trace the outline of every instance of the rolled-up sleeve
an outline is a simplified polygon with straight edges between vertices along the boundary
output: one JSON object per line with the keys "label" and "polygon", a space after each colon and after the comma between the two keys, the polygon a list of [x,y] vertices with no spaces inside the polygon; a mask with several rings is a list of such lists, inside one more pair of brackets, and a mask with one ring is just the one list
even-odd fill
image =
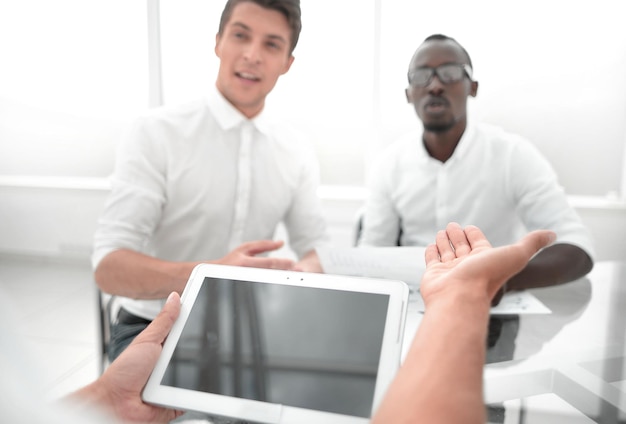
{"label": "rolled-up sleeve", "polygon": [[309,156],[304,154],[298,183],[295,189],[291,205],[286,214],[284,221],[289,237],[289,245],[299,258],[316,248],[330,244],[330,238],[317,190],[319,186],[319,165],[314,155],[310,152]]}
{"label": "rolled-up sleeve", "polygon": [[516,197],[517,211],[527,230],[548,229],[554,231],[557,235],[557,243],[565,243],[577,246],[585,251],[593,261],[595,252],[590,231],[586,228],[577,212],[571,205],[566,194],[549,162],[529,143],[519,143],[510,153],[509,182],[512,186],[511,192]]}
{"label": "rolled-up sleeve", "polygon": [[136,251],[145,252],[147,241],[160,220],[165,200],[165,190],[166,166],[164,148],[156,143],[145,122],[146,118],[142,118],[133,125],[122,140],[117,150],[116,163],[111,180],[111,191],[105,203],[103,211],[98,221],[94,237],[94,247],[92,255],[92,265],[94,269],[107,254],[119,249],[130,249]]}

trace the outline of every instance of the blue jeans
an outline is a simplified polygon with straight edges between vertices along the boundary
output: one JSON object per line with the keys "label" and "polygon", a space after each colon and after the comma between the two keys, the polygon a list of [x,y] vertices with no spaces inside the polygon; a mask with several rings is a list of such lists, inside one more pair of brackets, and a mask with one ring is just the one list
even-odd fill
{"label": "blue jeans", "polygon": [[120,309],[117,322],[111,325],[110,339],[107,350],[108,357],[110,362],[114,360],[123,352],[139,333],[140,333],[148,326],[151,321],[133,315],[123,309]]}

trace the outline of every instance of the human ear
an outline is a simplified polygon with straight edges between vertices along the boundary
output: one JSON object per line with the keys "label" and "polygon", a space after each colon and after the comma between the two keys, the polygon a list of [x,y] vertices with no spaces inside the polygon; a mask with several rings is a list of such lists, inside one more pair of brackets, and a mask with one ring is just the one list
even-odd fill
{"label": "human ear", "polygon": [[288,72],[295,59],[296,58],[292,55],[290,55],[285,65],[281,74],[282,75],[283,75]]}
{"label": "human ear", "polygon": [[475,97],[477,96],[478,86],[479,85],[477,81],[471,81],[471,83],[470,96]]}
{"label": "human ear", "polygon": [[222,56],[220,56],[221,54],[219,46],[221,38],[220,34],[218,32],[215,37],[215,44],[214,51],[217,57],[219,58]]}

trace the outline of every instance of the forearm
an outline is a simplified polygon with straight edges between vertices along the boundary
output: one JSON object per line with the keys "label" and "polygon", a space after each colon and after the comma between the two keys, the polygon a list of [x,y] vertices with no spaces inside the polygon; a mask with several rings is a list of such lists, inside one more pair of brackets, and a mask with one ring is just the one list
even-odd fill
{"label": "forearm", "polygon": [[490,304],[487,298],[471,301],[458,297],[453,304],[432,304],[428,307],[403,364],[374,417],[373,423],[378,424],[391,423],[485,423],[485,414],[483,395],[483,369],[485,354],[485,343]]}
{"label": "forearm", "polygon": [[295,269],[306,272],[324,273],[320,263],[319,258],[315,250],[311,250],[311,251],[304,255],[296,264]]}
{"label": "forearm", "polygon": [[570,282],[582,277],[588,273],[593,267],[593,262],[586,252],[576,246],[569,244],[555,244],[546,248],[541,251],[530,260],[525,268],[507,282],[507,290],[516,290],[551,286]]}
{"label": "forearm", "polygon": [[109,395],[100,384],[98,379],[90,384],[79,389],[61,399],[64,406],[71,410],[75,410],[82,416],[92,416],[96,413],[102,414],[106,421],[102,422],[122,422],[116,420],[115,413],[115,408]]}
{"label": "forearm", "polygon": [[161,299],[166,297],[173,291],[182,293],[191,272],[199,262],[174,262],[161,260],[141,253],[125,249],[121,249],[112,252],[103,258],[95,272],[95,280],[101,290],[108,293],[132,298],[151,299]]}

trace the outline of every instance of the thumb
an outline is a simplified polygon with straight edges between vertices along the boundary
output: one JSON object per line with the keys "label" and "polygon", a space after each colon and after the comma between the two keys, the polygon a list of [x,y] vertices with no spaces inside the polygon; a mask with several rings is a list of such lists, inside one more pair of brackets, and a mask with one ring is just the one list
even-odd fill
{"label": "thumb", "polygon": [[521,239],[519,240],[517,244],[522,247],[525,252],[529,258],[531,257],[541,249],[553,243],[556,239],[556,235],[553,231],[545,230],[536,230],[527,234]]}
{"label": "thumb", "polygon": [[169,333],[180,312],[181,303],[179,294],[176,292],[172,292],[169,296],[164,306],[160,312],[147,328],[136,337],[137,342],[152,342],[162,344]]}
{"label": "thumb", "polygon": [[260,240],[258,241],[250,242],[250,245],[248,247],[248,253],[253,256],[262,253],[276,250],[282,247],[284,243],[282,240]]}

